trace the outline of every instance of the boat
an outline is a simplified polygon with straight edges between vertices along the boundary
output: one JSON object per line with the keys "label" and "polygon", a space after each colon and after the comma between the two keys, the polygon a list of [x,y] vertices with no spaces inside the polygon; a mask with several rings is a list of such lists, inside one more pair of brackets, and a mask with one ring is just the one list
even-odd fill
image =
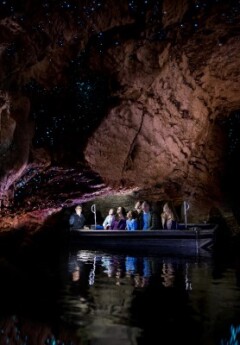
{"label": "boat", "polygon": [[195,255],[196,254],[211,252],[216,241],[216,231],[219,225],[215,224],[208,224],[188,224],[187,227],[183,224],[179,224],[178,230],[137,230],[133,231],[121,230],[99,230],[94,226],[88,229],[78,229],[70,231],[70,242],[74,245],[81,246],[81,248],[110,249],[135,250],[139,251],[146,250],[149,252],[165,253],[178,253]]}

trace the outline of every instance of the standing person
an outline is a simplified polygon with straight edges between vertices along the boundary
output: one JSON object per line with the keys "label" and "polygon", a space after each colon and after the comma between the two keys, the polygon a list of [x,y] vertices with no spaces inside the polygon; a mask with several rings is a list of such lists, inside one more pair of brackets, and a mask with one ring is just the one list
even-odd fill
{"label": "standing person", "polygon": [[160,207],[158,202],[154,202],[152,205],[151,209],[152,215],[152,229],[157,230],[161,229],[161,222],[160,211]]}
{"label": "standing person", "polygon": [[81,205],[77,205],[75,208],[75,213],[71,215],[69,220],[70,228],[71,230],[78,229],[82,229],[85,223],[85,217],[82,213],[82,207]]}
{"label": "standing person", "polygon": [[115,219],[115,211],[112,207],[111,209],[110,207],[109,212],[105,219],[103,223],[103,228],[106,229],[110,229],[112,223]]}
{"label": "standing person", "polygon": [[126,230],[133,231],[138,229],[137,212],[135,210],[131,210],[129,211],[128,211],[127,215],[126,226]]}
{"label": "standing person", "polygon": [[138,200],[135,204],[134,209],[136,211],[137,215],[137,229],[141,229],[141,225],[142,209],[142,201]]}
{"label": "standing person", "polygon": [[172,203],[173,202],[166,202],[163,207],[163,211],[161,215],[161,217],[162,225],[163,229],[177,229],[178,227],[177,221],[178,219],[175,209]]}
{"label": "standing person", "polygon": [[124,207],[121,206],[117,208],[117,212],[116,216],[111,225],[111,230],[125,230],[126,228],[126,211]]}

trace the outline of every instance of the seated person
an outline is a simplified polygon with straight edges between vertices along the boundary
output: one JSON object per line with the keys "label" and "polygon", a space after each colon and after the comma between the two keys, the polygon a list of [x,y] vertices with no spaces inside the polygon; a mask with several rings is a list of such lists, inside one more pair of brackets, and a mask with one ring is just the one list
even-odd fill
{"label": "seated person", "polygon": [[126,226],[126,230],[133,231],[138,229],[137,212],[135,210],[131,210],[129,211],[128,211],[127,215]]}
{"label": "seated person", "polygon": [[105,219],[103,223],[103,229],[110,229],[112,223],[115,219],[115,212],[113,208],[111,208],[110,207],[109,212]]}
{"label": "seated person", "polygon": [[124,207],[121,206],[117,208],[117,212],[116,216],[111,225],[110,229],[113,230],[125,230],[126,228],[126,212]]}
{"label": "seated person", "polygon": [[83,214],[82,213],[82,207],[81,205],[77,205],[75,208],[75,213],[71,215],[69,220],[70,228],[71,230],[78,229],[82,229],[85,223],[85,218]]}
{"label": "seated person", "polygon": [[151,230],[155,229],[154,222],[155,217],[154,217],[153,213],[150,209],[150,205],[147,201],[143,201],[141,208],[142,208],[142,211],[140,219],[140,229],[143,230]]}
{"label": "seated person", "polygon": [[164,204],[163,209],[161,216],[162,225],[163,229],[176,229],[178,228],[177,219],[177,215],[173,205],[171,202],[168,202]]}

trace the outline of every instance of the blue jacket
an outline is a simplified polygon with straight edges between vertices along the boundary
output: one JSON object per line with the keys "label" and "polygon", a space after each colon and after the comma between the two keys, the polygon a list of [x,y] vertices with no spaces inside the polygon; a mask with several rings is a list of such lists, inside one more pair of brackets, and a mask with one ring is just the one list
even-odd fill
{"label": "blue jacket", "polygon": [[[148,230],[155,230],[160,229],[160,218],[156,212],[154,212],[150,211],[148,219]],[[143,214],[143,212],[141,212],[138,219],[139,219],[139,229],[142,230],[144,225]]]}

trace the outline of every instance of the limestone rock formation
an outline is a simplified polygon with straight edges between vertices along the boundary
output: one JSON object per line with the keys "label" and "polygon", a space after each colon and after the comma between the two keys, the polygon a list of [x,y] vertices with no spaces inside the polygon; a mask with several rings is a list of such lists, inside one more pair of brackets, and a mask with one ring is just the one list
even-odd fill
{"label": "limestone rock formation", "polygon": [[[210,196],[214,199],[221,197],[221,179],[224,173],[224,157],[226,153],[226,131],[219,125],[218,117],[227,116],[234,110],[239,109],[239,62],[232,60],[240,54],[239,36],[231,35],[232,29],[219,22],[219,14],[213,13],[209,18],[201,19],[201,27],[188,38],[184,35],[186,25],[184,17],[189,9],[183,1],[178,9],[172,4],[166,2],[162,25],[166,31],[165,42],[150,42],[147,30],[139,40],[125,42],[119,49],[110,49],[108,53],[111,57],[111,65],[107,59],[103,62],[105,67],[111,70],[112,66],[118,66],[115,75],[121,87],[117,94],[121,100],[120,104],[112,108],[93,136],[89,140],[85,153],[89,164],[111,183],[135,186],[141,189],[153,187],[159,191],[159,196],[173,198],[193,195],[206,198]],[[224,31],[224,44],[220,43]]]}
{"label": "limestone rock formation", "polygon": [[[128,194],[137,198],[145,198],[155,201],[169,198],[179,204],[184,200],[191,201],[197,218],[206,216],[212,206],[229,205],[232,201],[226,193],[229,189],[235,192],[234,201],[237,205],[237,196],[240,189],[237,179],[238,170],[235,158],[230,159],[229,152],[235,149],[233,157],[237,157],[239,150],[237,139],[238,114],[240,107],[239,77],[240,65],[239,55],[240,51],[240,7],[238,1],[198,2],[189,0],[167,1],[119,1],[109,0],[94,2],[69,0],[65,2],[44,1],[34,1],[4,2],[0,4],[0,197],[2,216],[42,209],[45,216],[50,208],[54,212],[60,208],[95,199],[98,195]],[[235,131],[235,138],[230,135],[233,127]],[[10,222],[7,217],[5,222],[2,227]],[[233,183],[227,184],[227,176]]]}

